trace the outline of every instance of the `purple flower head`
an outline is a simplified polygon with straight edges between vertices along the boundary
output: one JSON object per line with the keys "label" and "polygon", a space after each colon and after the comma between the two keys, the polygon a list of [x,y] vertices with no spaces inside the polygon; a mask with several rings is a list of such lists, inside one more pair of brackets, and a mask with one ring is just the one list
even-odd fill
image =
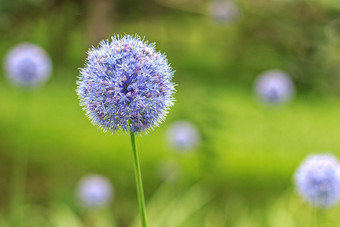
{"label": "purple flower head", "polygon": [[10,50],[6,57],[5,62],[5,66],[6,74],[9,80],[15,84],[24,87],[34,87],[41,84],[47,80],[51,74],[52,68],[51,60],[43,49],[36,45],[28,43],[23,43],[16,46]]}
{"label": "purple flower head", "polygon": [[89,207],[98,207],[107,205],[111,200],[113,196],[113,190],[111,185],[108,179],[102,176],[94,174],[92,174],[83,177],[78,184],[77,193],[78,198],[83,205]]}
{"label": "purple flower head", "polygon": [[78,83],[77,92],[84,110],[93,123],[104,129],[113,132],[119,129],[125,132],[130,130],[134,132],[141,132],[158,125],[162,121],[163,121],[174,101],[173,95],[175,90],[175,84],[171,81],[173,77],[174,72],[167,61],[166,56],[160,53],[155,50],[155,44],[146,42],[138,36],[131,36],[127,35],[122,37],[117,36],[111,37],[111,42],[107,41],[102,41],[98,48],[93,48],[88,52],[88,56],[85,67],[81,71]]}
{"label": "purple flower head", "polygon": [[179,151],[193,149],[197,147],[200,141],[200,134],[196,126],[191,123],[187,121],[181,120],[183,121],[178,121],[172,124],[169,128],[167,132],[167,139],[170,146]]}
{"label": "purple flower head", "polygon": [[340,167],[338,162],[333,155],[324,154],[322,155],[309,155],[302,163],[298,169],[295,174],[295,182],[297,190],[302,197],[315,206],[324,208],[329,207],[337,203],[340,197]]}
{"label": "purple flower head", "polygon": [[278,104],[282,103],[287,102],[291,99],[294,94],[295,90],[294,85],[288,74],[280,70],[269,70],[271,71],[266,71],[259,76],[255,81],[255,91],[259,99],[264,102],[268,104]]}
{"label": "purple flower head", "polygon": [[239,19],[241,13],[239,7],[232,1],[231,1],[214,0],[210,2],[208,10],[210,15],[216,22],[223,23],[230,23],[234,22],[238,19]]}

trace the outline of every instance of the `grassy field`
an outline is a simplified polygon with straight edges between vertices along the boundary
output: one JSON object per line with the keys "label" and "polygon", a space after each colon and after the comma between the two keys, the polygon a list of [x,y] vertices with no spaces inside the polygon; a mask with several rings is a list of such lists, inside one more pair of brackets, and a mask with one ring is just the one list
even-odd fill
{"label": "grassy field", "polygon": [[[174,78],[177,85],[176,101],[164,123],[147,134],[139,135],[137,141],[140,156],[150,227],[285,227],[336,226],[338,207],[323,213],[310,207],[294,192],[293,175],[301,161],[310,153],[332,153],[340,158],[339,128],[340,104],[338,74],[339,39],[335,30],[328,34],[339,13],[339,8],[334,1],[269,1],[268,5],[260,1],[247,1],[239,0],[243,12],[242,19],[231,26],[214,23],[204,11],[194,12],[181,8],[158,6],[155,14],[143,14],[116,17],[108,34],[137,34],[157,44],[157,49],[166,54],[176,72]],[[27,180],[24,209],[26,227],[46,226],[59,227],[111,226],[128,227],[137,227],[139,222],[136,192],[129,136],[119,132],[114,134],[106,133],[89,122],[81,108],[76,93],[76,79],[91,42],[83,37],[90,35],[85,21],[81,21],[80,12],[76,5],[65,5],[63,9],[51,11],[48,17],[37,17],[24,21],[0,38],[0,59],[15,44],[24,41],[36,42],[48,51],[54,64],[54,71],[50,81],[44,86],[34,91],[23,91],[11,86],[1,71],[0,76],[0,168],[0,226],[8,226],[13,164],[15,157],[27,158]],[[291,75],[297,86],[297,93],[292,102],[284,106],[265,106],[254,97],[252,86],[254,77],[265,70],[275,68],[285,70]],[[114,201],[108,208],[95,211],[87,210],[80,206],[75,196],[75,189],[80,178],[89,172],[106,175],[114,185]],[[176,152],[167,145],[166,136],[168,127],[177,120],[187,120],[196,125],[200,132],[202,140],[197,149],[187,153]],[[66,18],[57,20],[63,11]]]}
{"label": "grassy field", "polygon": [[[175,191],[166,191],[169,195],[175,192],[182,192],[198,183],[199,187],[195,193],[204,194],[207,200],[201,201],[215,207],[225,206],[230,199],[240,198],[245,206],[264,209],[266,205],[289,191],[293,195],[292,177],[296,168],[305,156],[310,153],[329,152],[339,155],[340,147],[338,140],[338,117],[340,113],[339,98],[298,95],[291,104],[280,107],[270,107],[262,105],[254,98],[252,89],[234,87],[230,84],[202,84],[190,81],[180,81],[177,88],[176,103],[165,122],[158,128],[145,135],[139,135],[138,140],[147,201],[151,200],[164,182],[160,173],[160,166],[170,163],[173,168],[169,170],[179,172],[175,181],[169,184]],[[49,204],[53,201],[64,201],[72,206],[76,204],[74,197],[74,188],[79,178],[86,173],[100,173],[109,177],[114,184],[116,197],[112,209],[118,213],[122,222],[127,222],[129,211],[136,212],[132,158],[128,136],[121,133],[105,133],[89,123],[79,105],[75,91],[75,75],[70,74],[68,80],[52,79],[45,87],[35,91],[19,91],[2,80],[0,86],[0,101],[3,107],[0,112],[1,190],[4,195],[9,193],[7,185],[10,177],[11,163],[15,152],[28,152],[28,201],[40,204]],[[168,147],[165,138],[166,129],[173,121],[186,119],[197,125],[202,136],[202,142],[196,151],[189,153],[176,153]],[[172,198],[164,195],[163,201]]]}

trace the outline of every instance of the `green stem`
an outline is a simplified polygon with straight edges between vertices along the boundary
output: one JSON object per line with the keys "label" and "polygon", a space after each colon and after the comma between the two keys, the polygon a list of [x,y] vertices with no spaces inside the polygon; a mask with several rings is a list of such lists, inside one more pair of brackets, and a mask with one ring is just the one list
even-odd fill
{"label": "green stem", "polygon": [[143,227],[147,227],[147,222],[145,205],[143,189],[141,173],[140,167],[138,154],[135,141],[135,133],[131,131],[130,132],[130,133],[132,148],[134,159],[135,172],[137,188],[138,197],[141,215],[141,219],[142,225]]}
{"label": "green stem", "polygon": [[[22,220],[24,220],[25,212],[23,207],[25,200],[25,191],[27,170],[28,154],[27,146],[26,142],[20,141],[21,143],[16,149],[13,154],[12,173],[10,185],[10,205],[9,209],[10,215],[9,220],[12,227],[19,227],[23,225]],[[30,130],[31,114],[31,99],[30,95],[25,92],[21,91],[17,97],[16,104],[17,102],[16,111],[15,115],[18,119],[23,117],[21,115],[23,107],[25,109],[26,119],[24,119],[25,125],[21,126],[26,128],[22,130]]]}
{"label": "green stem", "polygon": [[21,221],[23,217],[23,213],[22,206],[24,202],[25,186],[26,176],[27,154],[28,153],[24,150],[18,149],[14,152],[14,160],[12,174],[11,197],[10,212],[11,218],[10,216],[11,226],[15,227],[20,226],[21,226]]}
{"label": "green stem", "polygon": [[319,208],[315,208],[316,212],[315,216],[316,220],[316,226],[319,227],[324,226],[325,224],[325,215],[324,210]]}

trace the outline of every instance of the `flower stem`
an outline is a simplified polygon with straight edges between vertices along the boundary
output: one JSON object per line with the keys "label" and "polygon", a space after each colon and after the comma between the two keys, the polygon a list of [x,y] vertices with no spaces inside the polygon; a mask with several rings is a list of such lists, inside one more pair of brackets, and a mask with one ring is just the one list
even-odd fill
{"label": "flower stem", "polygon": [[316,220],[316,225],[317,227],[321,227],[325,225],[325,215],[324,210],[323,210],[319,208],[315,208],[316,212],[315,216]]}
{"label": "flower stem", "polygon": [[[23,207],[25,200],[25,191],[27,176],[28,149],[27,142],[20,141],[20,146],[18,146],[13,154],[12,172],[10,186],[9,222],[11,227],[19,227],[23,225],[23,221],[25,218],[25,211]],[[17,98],[16,107],[16,112],[15,114],[17,118],[22,118],[21,113],[23,108],[25,109],[26,119],[24,119],[25,125],[21,125],[26,129],[31,130],[30,126],[31,126],[31,97],[25,92],[20,92]]]}
{"label": "flower stem", "polygon": [[24,214],[22,208],[24,201],[26,174],[27,156],[27,152],[28,151],[19,149],[14,152],[14,158],[11,187],[11,191],[10,212],[10,216],[11,226],[16,227],[21,226],[21,221],[24,217],[23,216]]}
{"label": "flower stem", "polygon": [[132,131],[130,131],[130,136],[131,140],[132,148],[134,159],[134,163],[136,180],[138,197],[141,215],[141,219],[142,225],[143,227],[147,227],[147,222],[145,205],[143,189],[141,173],[140,167],[138,154],[136,145],[135,140],[135,133]]}

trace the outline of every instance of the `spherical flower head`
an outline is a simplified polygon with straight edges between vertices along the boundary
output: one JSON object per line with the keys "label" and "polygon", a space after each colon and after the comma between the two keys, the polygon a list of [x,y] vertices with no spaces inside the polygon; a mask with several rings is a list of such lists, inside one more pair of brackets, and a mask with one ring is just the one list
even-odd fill
{"label": "spherical flower head", "polygon": [[83,205],[87,207],[99,207],[107,205],[111,200],[113,196],[113,189],[108,179],[100,175],[92,174],[91,175],[87,175],[82,178],[79,183],[77,189],[77,194],[78,198]]}
{"label": "spherical flower head", "polygon": [[291,99],[294,94],[295,90],[294,85],[291,79],[288,74],[280,70],[271,70],[263,73],[255,79],[255,91],[259,99],[265,103],[270,104],[279,104],[287,102]]}
{"label": "spherical flower head", "polygon": [[212,0],[208,6],[209,15],[217,22],[222,23],[230,23],[234,22],[238,19],[239,19],[241,13],[239,7],[232,1]]}
{"label": "spherical flower head", "polygon": [[119,129],[123,131],[141,132],[158,125],[165,117],[174,100],[173,96],[175,89],[175,84],[171,81],[174,73],[167,60],[165,55],[160,53],[155,50],[155,45],[144,40],[137,36],[131,36],[127,35],[123,37],[115,36],[111,38],[111,42],[107,41],[102,41],[98,48],[93,48],[88,52],[88,56],[85,67],[81,71],[78,83],[77,92],[86,113],[93,123],[104,129],[113,132]]}
{"label": "spherical flower head", "polygon": [[5,68],[8,79],[16,85],[29,88],[30,87],[35,87],[45,82],[49,77],[51,73],[52,69],[52,64],[50,59],[46,52],[40,47],[36,45],[28,43],[23,43],[16,46],[10,50],[5,59]]}
{"label": "spherical flower head", "polygon": [[338,202],[340,195],[340,170],[339,163],[333,155],[324,154],[322,155],[311,155],[306,158],[300,166],[295,174],[295,182],[297,190],[301,196],[313,205],[317,207],[326,208],[331,206]]}
{"label": "spherical flower head", "polygon": [[191,123],[187,121],[182,120],[174,123],[168,128],[167,133],[167,139],[170,146],[176,150],[180,151],[191,150],[196,148],[199,144],[201,137],[200,139],[200,134],[196,126]]}

